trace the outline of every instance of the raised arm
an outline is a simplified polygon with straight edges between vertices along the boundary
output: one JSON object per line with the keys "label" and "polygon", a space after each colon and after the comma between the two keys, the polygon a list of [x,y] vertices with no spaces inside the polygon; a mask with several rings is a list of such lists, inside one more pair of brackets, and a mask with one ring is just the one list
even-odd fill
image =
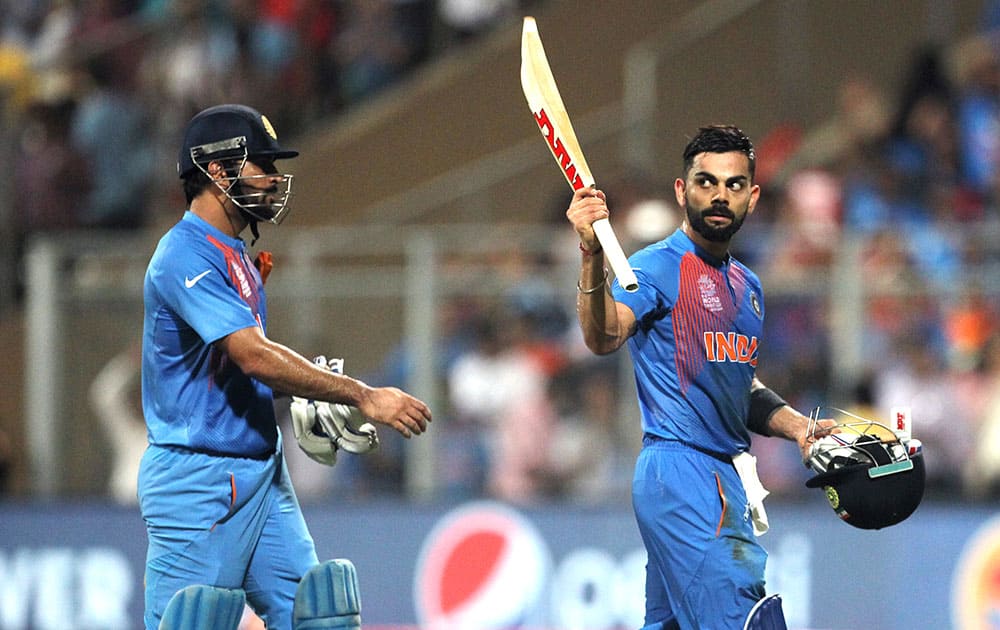
{"label": "raised arm", "polygon": [[606,267],[604,253],[593,229],[593,222],[609,216],[605,194],[592,186],[576,190],[566,215],[579,237],[582,254],[581,270],[578,283],[577,314],[586,345],[593,352],[600,355],[609,354],[622,346],[635,330],[636,320],[631,309],[613,299],[608,282],[608,271]]}

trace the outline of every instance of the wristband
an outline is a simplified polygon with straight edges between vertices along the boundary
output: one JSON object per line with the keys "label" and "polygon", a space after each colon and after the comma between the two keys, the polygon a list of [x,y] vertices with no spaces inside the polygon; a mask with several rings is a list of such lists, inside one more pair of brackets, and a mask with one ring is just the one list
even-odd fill
{"label": "wristband", "polygon": [[602,251],[602,248],[599,244],[598,247],[592,251],[585,248],[582,242],[579,242],[579,248],[584,256],[592,256]]}
{"label": "wristband", "polygon": [[766,386],[750,390],[750,402],[747,419],[747,425],[750,430],[761,435],[768,435],[766,431],[766,424],[774,412],[787,404],[787,402]]}

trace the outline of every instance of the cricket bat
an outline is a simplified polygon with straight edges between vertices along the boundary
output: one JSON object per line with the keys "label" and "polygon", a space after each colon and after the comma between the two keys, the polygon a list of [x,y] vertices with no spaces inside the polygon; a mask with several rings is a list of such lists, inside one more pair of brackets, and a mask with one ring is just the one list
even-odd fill
{"label": "cricket bat", "polygon": [[[521,80],[523,92],[540,131],[563,174],[574,191],[594,184],[594,179],[584,157],[548,63],[534,17],[524,17],[521,45]],[[594,222],[593,227],[611,268],[620,284],[626,291],[633,292],[638,288],[637,279],[607,218]]]}

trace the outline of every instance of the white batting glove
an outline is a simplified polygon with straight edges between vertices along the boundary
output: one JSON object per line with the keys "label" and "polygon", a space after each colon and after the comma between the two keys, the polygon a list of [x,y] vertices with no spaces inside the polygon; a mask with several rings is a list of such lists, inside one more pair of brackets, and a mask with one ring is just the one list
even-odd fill
{"label": "white batting glove", "polygon": [[317,423],[317,410],[315,402],[303,398],[293,397],[290,406],[290,412],[294,434],[300,448],[313,460],[328,466],[333,466],[336,461],[337,445],[324,433],[315,432],[319,427]]}
{"label": "white batting glove", "polygon": [[[362,418],[355,408],[342,404],[308,400],[300,397],[293,397],[290,408],[294,433],[301,449],[311,458],[320,463],[332,466],[336,460],[336,451],[340,449],[353,453],[362,454],[369,452],[378,447],[379,442],[375,426]],[[328,359],[321,355],[312,360],[317,364],[338,374],[343,374],[343,359],[339,358]]]}
{"label": "white batting glove", "polygon": [[316,405],[316,418],[323,431],[330,436],[337,447],[349,452],[359,454],[364,454],[378,447],[379,442],[375,426],[369,422],[359,420],[354,408],[341,404],[333,404],[319,401]]}

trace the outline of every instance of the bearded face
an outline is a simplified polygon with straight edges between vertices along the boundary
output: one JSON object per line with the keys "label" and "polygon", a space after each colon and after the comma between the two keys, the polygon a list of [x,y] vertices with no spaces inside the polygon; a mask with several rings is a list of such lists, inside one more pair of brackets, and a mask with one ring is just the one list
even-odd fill
{"label": "bearded face", "polygon": [[707,240],[713,242],[728,242],[741,227],[746,217],[746,212],[738,215],[725,204],[717,203],[703,209],[696,208],[689,198],[686,207],[686,214],[688,222],[693,229]]}
{"label": "bearded face", "polygon": [[691,232],[710,243],[726,244],[741,227],[747,215],[752,212],[759,196],[759,187],[751,183],[748,158],[739,152],[716,153],[707,152],[696,156],[685,180],[678,179],[674,184],[678,203],[684,207],[687,223]]}
{"label": "bearded face", "polygon": [[243,159],[227,168],[227,178],[218,184],[234,204],[253,221],[262,221],[279,224],[288,211],[288,200],[290,196],[292,175],[279,173],[274,165],[274,161],[266,158]]}

